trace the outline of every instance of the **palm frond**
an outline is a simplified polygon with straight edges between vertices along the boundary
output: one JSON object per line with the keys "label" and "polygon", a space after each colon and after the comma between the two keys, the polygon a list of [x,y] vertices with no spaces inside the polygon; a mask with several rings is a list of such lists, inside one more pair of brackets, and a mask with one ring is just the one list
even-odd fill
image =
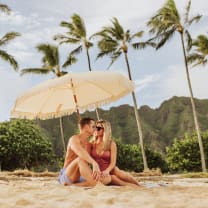
{"label": "palm frond", "polygon": [[18,69],[18,63],[17,62],[12,55],[8,54],[6,51],[2,50],[0,50],[0,57],[4,60],[8,62],[9,62],[9,63],[14,69],[16,72]]}
{"label": "palm frond", "polygon": [[64,68],[65,68],[72,65],[73,64],[77,62],[77,58],[70,53],[68,57],[67,58],[67,59],[63,65],[61,66]]}
{"label": "palm frond", "polygon": [[208,37],[204,35],[199,35],[196,40],[193,41],[192,45],[196,48],[195,50],[200,53],[206,55],[204,56],[208,55]]}
{"label": "palm frond", "polygon": [[69,73],[65,71],[61,71],[60,76],[64,76],[65,75]]}
{"label": "palm frond", "polygon": [[192,38],[188,30],[185,30],[185,34],[184,32],[187,44],[187,48],[186,46],[187,51],[190,51],[192,47]]}
{"label": "palm frond", "polygon": [[112,30],[112,31],[114,35],[117,40],[122,40],[124,35],[124,30],[123,28],[116,17],[114,17],[111,21],[113,25]]}
{"label": "palm frond", "polygon": [[198,53],[191,53],[193,54],[189,54],[187,57],[188,64],[192,64],[194,66],[192,67],[199,65],[205,65],[207,62],[207,60],[204,55],[202,55]]}
{"label": "palm frond", "polygon": [[8,6],[4,4],[0,4],[0,11],[4,12],[5,13],[10,14],[11,10]]}
{"label": "palm frond", "polygon": [[135,37],[140,38],[143,36],[144,32],[145,31],[140,31],[134,34],[129,38],[130,40],[130,41],[134,39]]}
{"label": "palm frond", "polygon": [[151,47],[156,48],[156,43],[148,41],[144,42],[141,42],[133,43],[132,46],[134,49],[145,49],[145,48],[150,46]]}
{"label": "palm frond", "polygon": [[115,61],[119,58],[122,53],[121,51],[122,51],[120,48],[119,50],[113,53],[111,57],[111,62],[108,67],[107,69],[109,69]]}
{"label": "palm frond", "polygon": [[22,76],[28,74],[47,74],[51,72],[55,72],[51,67],[50,71],[48,68],[25,68],[21,70],[20,75]]}
{"label": "palm frond", "polygon": [[178,25],[180,25],[180,16],[176,7],[174,0],[167,0],[167,1],[163,7],[147,22],[147,26],[150,28],[149,33],[154,34],[156,38],[158,35],[160,38],[161,34],[169,34],[170,31],[174,32],[173,28],[174,29],[176,30]]}
{"label": "palm frond", "polygon": [[83,46],[81,45],[76,48],[77,49],[72,50],[70,54],[73,56],[76,55],[80,54],[82,52]]}
{"label": "palm frond", "polygon": [[202,16],[203,15],[197,15],[193,17],[186,23],[190,26],[193,22],[197,22],[195,23],[199,22]]}
{"label": "palm frond", "polygon": [[20,33],[14,32],[9,32],[5,34],[0,40],[0,46],[6,45],[7,44],[12,40],[21,35]]}
{"label": "palm frond", "polygon": [[36,47],[40,53],[41,52],[42,52],[44,56],[43,55],[42,62],[44,63],[44,67],[48,66],[52,66],[53,67],[59,65],[59,56],[58,47],[54,45],[46,44],[40,44]]}
{"label": "palm frond", "polygon": [[59,42],[59,44],[68,43],[73,43],[73,44],[81,42],[80,41],[80,39],[66,36],[61,34],[56,35],[54,36],[54,40],[60,41]]}
{"label": "palm frond", "polygon": [[108,36],[108,37],[101,39],[98,43],[98,48],[102,51],[116,51],[116,50],[119,45],[119,43],[111,38],[111,37]]}
{"label": "palm frond", "polygon": [[189,19],[189,15],[191,6],[191,0],[189,0],[187,5],[186,10],[184,17],[184,22],[185,24],[188,23]]}
{"label": "palm frond", "polygon": [[73,32],[79,35],[81,36],[79,37],[85,37],[86,39],[86,29],[85,24],[82,18],[77,14],[73,14],[71,18],[72,19],[72,23],[74,28]]}
{"label": "palm frond", "polygon": [[110,51],[106,50],[107,51],[100,51],[97,56],[96,59],[96,60],[105,56],[109,56],[114,52]]}

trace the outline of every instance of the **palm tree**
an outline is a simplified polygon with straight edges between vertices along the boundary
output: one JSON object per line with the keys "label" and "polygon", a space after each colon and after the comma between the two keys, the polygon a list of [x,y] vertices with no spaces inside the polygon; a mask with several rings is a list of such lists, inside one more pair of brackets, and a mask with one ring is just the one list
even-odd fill
{"label": "palm tree", "polygon": [[0,11],[1,11],[8,14],[12,11],[11,10],[8,6],[4,4],[0,4]]}
{"label": "palm tree", "polygon": [[[36,47],[39,52],[43,53],[42,62],[42,66],[38,68],[26,68],[22,69],[20,74],[22,75],[29,74],[47,74],[52,73],[56,75],[58,77],[62,76],[68,72],[64,71],[61,71],[60,60],[58,47],[54,45],[46,44],[40,44]],[[76,61],[74,60],[71,62],[73,63]]]}
{"label": "palm tree", "polygon": [[[101,37],[98,43],[98,47],[100,50],[99,54],[98,54],[97,58],[101,58],[104,56],[110,56],[111,60],[109,67],[119,58],[121,54],[124,54],[124,56],[127,67],[129,79],[132,80],[131,70],[130,67],[128,57],[128,46],[130,45],[134,47],[135,48],[144,48],[149,45],[153,45],[152,44],[151,42],[143,42],[132,44],[131,43],[134,38],[138,38],[142,37],[144,31],[140,31],[134,34],[130,34],[130,30],[124,30],[117,19],[118,18],[113,18],[111,22],[112,22],[112,26],[108,26],[103,28],[103,30],[95,34],[95,36]],[[149,168],[148,167],[148,166],[144,149],[143,142],[143,136],[142,131],[141,124],[138,112],[136,97],[134,92],[132,92],[132,96],[134,105],[135,116],[138,129],[139,137],[140,144],[143,158],[144,168],[145,169]]]}
{"label": "palm tree", "polygon": [[193,66],[202,65],[206,65],[208,60],[207,58],[208,54],[208,37],[204,35],[199,35],[195,41],[193,41],[192,45],[194,48],[194,52],[189,54],[187,60],[188,58],[188,63],[193,64]]}
{"label": "palm tree", "polygon": [[201,137],[200,130],[196,113],[196,109],[195,106],[193,93],[191,83],[189,72],[186,52],[185,45],[185,37],[187,41],[187,49],[190,49],[192,44],[192,40],[189,31],[186,29],[194,22],[198,22],[202,16],[198,15],[191,18],[189,16],[191,4],[191,0],[188,1],[188,6],[187,4],[186,10],[183,21],[182,22],[181,17],[178,11],[175,3],[174,0],[167,0],[167,1],[164,5],[150,20],[147,24],[150,28],[150,34],[152,34],[155,36],[150,40],[153,41],[157,41],[157,44],[156,49],[160,49],[167,42],[171,39],[176,32],[178,32],[180,36],[183,50],[184,61],[185,65],[186,73],[190,95],[191,102],[192,106],[194,120],[195,126],[197,133],[200,150],[202,167],[202,171],[206,173],[206,165],[205,161],[203,145]]}
{"label": "palm tree", "polygon": [[[87,38],[87,33],[84,21],[83,20],[78,14],[73,14],[71,18],[71,22],[62,21],[60,24],[60,26],[61,26],[68,29],[68,31],[66,34],[66,35],[59,34],[54,37],[54,41],[55,40],[59,41],[59,44],[67,43],[68,44],[76,44],[78,45],[75,49],[70,52],[67,59],[63,65],[63,67],[67,67],[69,65],[75,60],[77,60],[76,55],[80,54],[83,50],[84,47],[86,52],[88,63],[88,67],[89,71],[92,71],[90,58],[89,51],[90,47],[94,46],[93,45],[93,44],[90,40],[90,38]],[[96,110],[96,114],[98,119],[99,119],[99,115],[97,109]]]}
{"label": "palm tree", "polygon": [[[12,55],[8,54],[5,50],[0,49],[0,57],[4,60],[8,62],[14,69],[16,71],[18,68],[18,64],[17,62]],[[14,32],[10,32],[6,33],[1,39],[0,37],[0,47],[7,45],[9,42],[19,36],[20,36],[20,33]],[[1,4],[0,5],[0,11],[4,12],[8,14],[9,14],[11,10],[10,9],[7,5]]]}
{"label": "palm tree", "polygon": [[[58,77],[60,77],[66,74],[68,72],[64,71],[61,71],[60,62],[59,52],[58,47],[53,45],[47,44],[40,44],[36,47],[38,51],[43,53],[42,64],[43,65],[39,68],[26,68],[22,69],[20,74],[22,75],[29,74],[46,74],[53,73]],[[63,130],[62,120],[61,116],[59,120],[60,122],[60,127],[62,143],[63,143],[64,153],[66,153],[66,148],[65,144]],[[75,61],[73,58],[72,63],[76,62]]]}

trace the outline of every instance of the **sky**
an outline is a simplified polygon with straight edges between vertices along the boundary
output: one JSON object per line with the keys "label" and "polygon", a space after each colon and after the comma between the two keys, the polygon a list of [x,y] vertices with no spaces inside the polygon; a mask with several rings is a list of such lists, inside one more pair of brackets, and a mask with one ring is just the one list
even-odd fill
{"label": "sky", "polygon": [[[104,26],[110,25],[110,21],[113,17],[117,17],[124,29],[129,29],[132,33],[138,31],[145,30],[145,35],[140,41],[145,40],[149,37],[146,23],[167,0],[129,0],[106,0],[104,1],[96,0],[1,0],[0,4],[7,4],[12,10],[11,15],[0,14],[0,38],[6,33],[13,31],[21,33],[21,37],[17,38],[1,49],[6,50],[9,54],[13,55],[19,64],[19,71],[24,68],[41,66],[41,54],[37,52],[36,47],[39,43],[59,44],[53,40],[54,35],[59,34],[63,34],[67,31],[59,25],[61,21],[70,21],[70,17],[75,13],[79,14],[85,21],[88,36],[100,30]],[[137,99],[138,106],[147,105],[153,108],[158,108],[162,102],[174,96],[189,96],[188,86],[187,84],[183,59],[182,50],[178,33],[176,34],[171,41],[158,51],[151,48],[136,51],[130,48],[129,51],[129,60],[133,79],[136,85],[135,91]],[[26,90],[44,81],[54,77],[54,74],[46,75],[26,75],[21,77],[9,64],[0,59],[0,121],[4,121],[10,119],[10,112],[17,97]],[[207,83],[208,73],[208,66],[204,67],[197,67],[189,69],[195,98],[208,99]],[[192,0],[191,15],[201,14],[204,16],[199,23],[194,25],[189,29],[193,38],[200,34],[207,34],[208,30],[208,0]],[[95,45],[90,51],[90,56],[92,60],[92,70],[106,70],[110,62],[110,58],[95,60],[98,50]],[[86,55],[83,53],[78,56],[79,61],[75,64],[67,68],[68,71],[88,71]],[[110,70],[121,72],[127,76],[127,70],[123,55],[112,66]],[[76,46],[62,45],[59,47],[61,63],[65,61],[67,54]],[[127,103],[133,106],[132,97],[128,95],[118,101],[113,103],[106,107],[116,106]],[[183,15],[188,0],[175,0],[179,10]]]}

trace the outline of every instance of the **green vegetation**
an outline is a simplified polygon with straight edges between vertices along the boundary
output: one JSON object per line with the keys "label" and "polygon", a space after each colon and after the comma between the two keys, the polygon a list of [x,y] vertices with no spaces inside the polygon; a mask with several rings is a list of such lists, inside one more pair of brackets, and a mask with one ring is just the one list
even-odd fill
{"label": "green vegetation", "polygon": [[174,0],[167,0],[163,7],[156,12],[156,13],[150,20],[147,24],[150,28],[149,32],[155,36],[149,40],[152,41],[157,41],[156,49],[159,49],[167,43],[174,35],[176,33],[180,34],[181,43],[183,51],[183,55],[185,67],[187,82],[188,80],[188,85],[190,96],[194,121],[195,129],[197,133],[198,141],[200,149],[201,163],[203,172],[206,172],[206,166],[204,153],[204,149],[201,136],[198,119],[196,111],[196,106],[194,101],[194,97],[191,83],[188,64],[187,55],[187,50],[189,51],[192,46],[192,39],[187,27],[191,26],[194,22],[198,22],[201,18],[201,15],[198,15],[191,17],[190,16],[191,0],[188,1],[185,13],[182,18],[177,8]]}
{"label": "green vegetation", "polygon": [[[194,124],[193,117],[191,113],[191,107],[190,98],[182,97],[174,97],[169,100],[163,102],[159,108],[153,109],[147,106],[143,106],[139,109],[144,135],[144,144],[150,148],[158,151],[164,155],[166,147],[172,145],[174,137],[181,138],[184,136],[184,132],[190,133],[194,133]],[[116,138],[121,138],[121,141],[126,144],[136,144],[139,142],[137,128],[135,120],[133,107],[126,105],[122,105],[117,107],[112,107],[108,110],[99,109],[101,118],[108,120],[111,122],[113,136]],[[52,139],[55,149],[56,155],[62,156],[63,152],[61,143],[61,139],[59,131],[59,119],[51,119],[49,120],[38,120],[38,124],[47,131]],[[208,130],[207,124],[208,122],[208,99],[203,100],[195,99],[201,130],[204,131]],[[75,113],[69,116],[63,117],[63,123],[65,142],[67,144],[69,137],[78,131],[77,120],[77,115]],[[87,111],[81,117],[88,116],[96,118],[94,113]]]}
{"label": "green vegetation", "polygon": [[[117,146],[117,166],[122,169],[125,170],[133,171],[138,172],[142,172],[143,170],[143,163],[141,149],[139,145],[133,144],[123,144],[121,141],[117,140],[116,140]],[[159,167],[163,172],[166,172],[168,169],[167,165],[161,154],[148,148],[145,148],[145,152],[147,156],[147,161],[150,169]]]}
{"label": "green vegetation", "polygon": [[[180,140],[179,139],[175,139],[173,144],[171,147],[167,147],[167,160],[168,166],[170,171],[177,172],[192,171],[196,172],[201,171],[201,167],[200,156],[199,146],[197,140],[197,135],[195,134],[192,135],[186,134],[184,138]],[[206,162],[208,162],[208,132],[202,134],[202,139],[204,146]]]}
{"label": "green vegetation", "polygon": [[[9,63],[13,68],[15,70],[19,69],[18,68],[18,64],[14,57],[10,54],[5,51],[4,49],[0,49],[0,58],[5,61]],[[9,32],[5,34],[5,35],[0,38],[0,46],[1,48],[6,45],[11,41],[17,37],[20,36],[20,33],[15,32],[11,31],[13,32]],[[4,4],[0,4],[0,11],[6,13],[6,14],[10,14],[11,10],[8,6]]]}
{"label": "green vegetation", "polygon": [[48,167],[53,161],[54,163],[55,156],[53,153],[52,145],[50,141],[42,129],[32,122],[25,120],[11,120],[13,121],[0,123],[0,164],[2,170],[13,170],[17,168],[25,168],[29,169],[34,168]]}

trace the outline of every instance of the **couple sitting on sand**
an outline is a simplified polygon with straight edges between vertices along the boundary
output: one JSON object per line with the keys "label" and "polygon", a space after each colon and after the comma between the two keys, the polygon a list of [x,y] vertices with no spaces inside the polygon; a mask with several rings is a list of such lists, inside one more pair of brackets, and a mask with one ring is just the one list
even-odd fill
{"label": "couple sitting on sand", "polygon": [[[99,182],[105,185],[109,184],[116,185],[120,185],[124,186],[127,185],[135,187],[138,187],[139,185],[135,178],[128,173],[119,169],[116,165],[117,150],[116,143],[112,140],[111,131],[111,127],[109,122],[104,120],[100,120],[95,123],[94,119],[90,118],[82,118],[79,123],[80,133],[71,137],[69,140],[66,153],[64,165],[60,172],[59,178],[59,182],[64,185],[70,185],[91,187],[95,186]],[[94,136],[93,141],[88,141],[90,136]]]}

